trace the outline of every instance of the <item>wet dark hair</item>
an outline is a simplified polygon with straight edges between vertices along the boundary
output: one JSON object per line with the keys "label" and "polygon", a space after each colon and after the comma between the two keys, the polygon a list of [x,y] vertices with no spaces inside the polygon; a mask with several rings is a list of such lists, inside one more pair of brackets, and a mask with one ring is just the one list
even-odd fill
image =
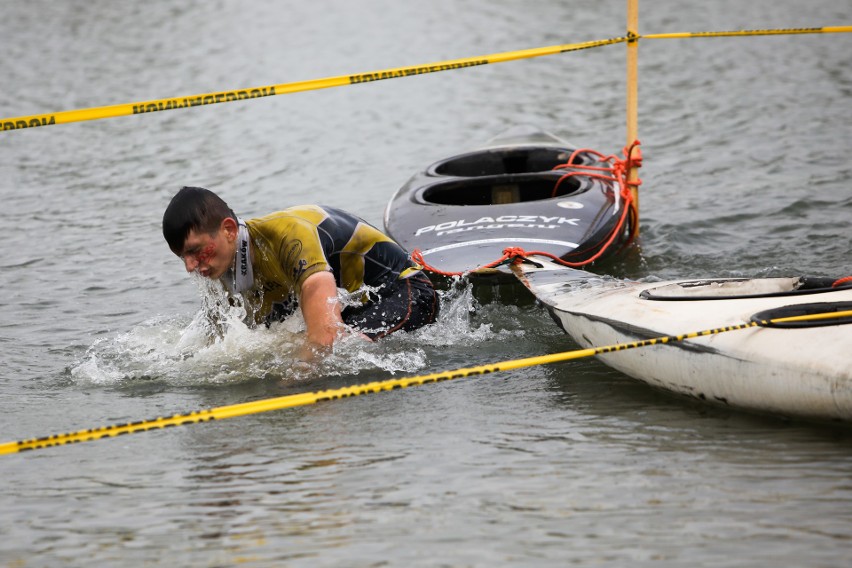
{"label": "wet dark hair", "polygon": [[177,255],[181,254],[185,241],[191,230],[200,232],[215,233],[224,219],[230,217],[236,220],[236,215],[221,198],[211,191],[198,187],[182,187],[171,200],[164,213],[162,227],[164,236],[171,250]]}

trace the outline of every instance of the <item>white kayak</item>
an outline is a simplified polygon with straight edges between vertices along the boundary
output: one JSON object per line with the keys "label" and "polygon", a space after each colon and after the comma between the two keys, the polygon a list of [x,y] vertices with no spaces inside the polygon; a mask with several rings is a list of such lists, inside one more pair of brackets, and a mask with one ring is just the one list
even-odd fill
{"label": "white kayak", "polygon": [[[852,421],[852,318],[836,318],[777,327],[751,327],[674,342],[598,355],[603,363],[650,385],[712,403],[778,415],[840,421]],[[534,258],[538,266],[526,263],[513,266],[514,273],[548,310],[563,330],[584,348],[630,343],[662,336],[674,336],[758,321],[815,313],[852,310],[852,285],[832,287],[833,279],[804,277],[745,279],[709,279],[646,283],[607,278]]]}

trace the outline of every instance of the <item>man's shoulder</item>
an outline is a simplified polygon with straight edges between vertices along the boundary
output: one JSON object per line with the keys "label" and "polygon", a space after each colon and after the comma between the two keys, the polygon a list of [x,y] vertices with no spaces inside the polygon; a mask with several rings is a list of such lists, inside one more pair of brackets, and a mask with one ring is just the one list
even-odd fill
{"label": "man's shoulder", "polygon": [[278,211],[259,217],[252,218],[246,221],[250,232],[256,234],[263,234],[269,237],[278,234],[302,230],[314,230],[328,217],[328,213],[319,206],[298,206]]}
{"label": "man's shoulder", "polygon": [[317,205],[298,205],[270,213],[262,216],[249,219],[246,224],[257,226],[271,223],[291,221],[307,221],[316,224],[321,223],[324,218],[328,217],[329,213],[324,207]]}
{"label": "man's shoulder", "polygon": [[365,223],[362,219],[348,212],[335,208],[322,205],[297,205],[259,217],[249,219],[246,224],[259,230],[264,228],[271,229],[277,226],[290,224],[301,225],[310,225],[317,227],[328,224],[323,222],[341,223],[345,226],[353,226],[359,223]]}

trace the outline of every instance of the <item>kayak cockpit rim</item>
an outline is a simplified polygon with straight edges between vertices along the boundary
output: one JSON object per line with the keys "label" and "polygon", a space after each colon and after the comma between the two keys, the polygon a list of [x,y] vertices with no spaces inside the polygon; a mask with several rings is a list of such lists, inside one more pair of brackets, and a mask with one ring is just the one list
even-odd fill
{"label": "kayak cockpit rim", "polygon": [[679,282],[646,289],[639,294],[641,299],[656,301],[681,301],[720,300],[786,296],[819,293],[842,288],[852,287],[852,283],[839,287],[832,287],[836,279],[830,278],[803,276],[801,277],[751,279],[747,278],[709,279]]}
{"label": "kayak cockpit rim", "polygon": [[474,177],[550,171],[558,166],[570,164],[575,165],[587,165],[596,161],[587,153],[579,152],[570,160],[577,150],[563,146],[515,146],[511,147],[499,147],[465,153],[438,161],[425,169],[428,176]]}
{"label": "kayak cockpit rim", "polygon": [[556,185],[564,173],[554,171],[533,173],[487,176],[472,178],[442,180],[422,188],[411,197],[418,203],[440,205],[503,205],[568,197],[581,193],[593,187],[593,183],[586,177],[571,177]]}

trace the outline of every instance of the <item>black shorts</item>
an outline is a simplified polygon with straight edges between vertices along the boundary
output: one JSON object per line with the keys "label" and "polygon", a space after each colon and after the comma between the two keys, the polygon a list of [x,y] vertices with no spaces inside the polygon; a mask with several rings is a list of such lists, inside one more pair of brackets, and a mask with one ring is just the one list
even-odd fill
{"label": "black shorts", "polygon": [[435,321],[439,312],[439,301],[437,293],[428,277],[421,272],[408,278],[395,281],[382,287],[375,298],[363,306],[345,308],[342,312],[342,319],[349,326],[373,339],[379,339],[399,330],[412,331]]}

